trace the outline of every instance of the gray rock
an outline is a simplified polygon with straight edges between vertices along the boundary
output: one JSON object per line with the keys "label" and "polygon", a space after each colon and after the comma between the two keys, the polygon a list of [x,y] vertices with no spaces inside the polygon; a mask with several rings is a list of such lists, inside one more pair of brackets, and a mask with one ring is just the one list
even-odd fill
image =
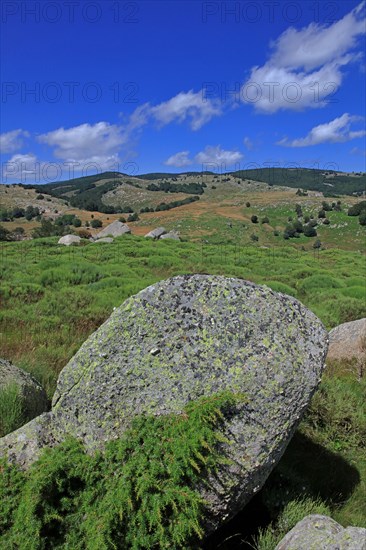
{"label": "gray rock", "polygon": [[103,238],[98,239],[92,242],[96,243],[113,243],[114,241],[114,239],[110,237],[105,237]]}
{"label": "gray rock", "polygon": [[[328,341],[327,333],[317,317],[293,298],[239,279],[202,275],[174,277],[151,286],[125,301],[111,316],[83,345],[60,374],[53,402],[52,414],[43,426],[45,433],[37,436],[37,440],[58,441],[68,434],[78,437],[90,450],[103,447],[105,441],[118,437],[129,427],[133,416],[146,413],[158,415],[181,411],[185,404],[191,400],[225,390],[245,393],[247,401],[237,405],[225,421],[222,433],[231,441],[231,445],[222,444],[222,453],[232,460],[231,464],[220,466],[219,475],[208,479],[209,484],[198,488],[207,500],[211,514],[206,529],[207,534],[238,512],[261,487],[286,448],[320,380]],[[27,436],[31,447],[32,431],[29,436],[22,431],[21,451],[15,434],[9,435],[1,454],[11,447],[12,459],[27,467],[34,459],[34,448],[27,452]]]}
{"label": "gray rock", "polygon": [[159,227],[155,229],[146,234],[145,237],[149,238],[158,239],[163,235],[167,233],[164,227]]}
{"label": "gray rock", "polygon": [[104,229],[97,233],[96,237],[94,238],[98,240],[105,237],[116,237],[131,233],[131,231],[128,225],[117,220],[110,224]]}
{"label": "gray rock", "polygon": [[72,245],[73,244],[79,244],[81,240],[81,237],[76,235],[72,235],[71,234],[63,236],[59,239],[58,244],[62,244],[68,246]]}
{"label": "gray rock", "polygon": [[318,515],[310,515],[301,520],[284,538],[276,547],[275,550],[366,550],[366,529],[362,528],[352,527],[344,528],[332,519],[326,516]]}
{"label": "gray rock", "polygon": [[359,358],[366,355],[366,318],[365,318],[345,323],[338,326],[331,330],[329,334],[329,342],[328,359],[336,359],[340,360],[345,359],[351,359],[355,357]]}
{"label": "gray rock", "polygon": [[2,390],[12,384],[16,385],[18,389],[22,407],[22,410],[26,418],[31,419],[39,415],[48,409],[48,400],[46,392],[42,387],[31,375],[4,359],[0,359],[0,389]]}
{"label": "gray rock", "polygon": [[161,235],[160,239],[170,239],[180,241],[180,237],[179,237],[178,233],[174,232],[175,231],[171,231],[165,234]]}

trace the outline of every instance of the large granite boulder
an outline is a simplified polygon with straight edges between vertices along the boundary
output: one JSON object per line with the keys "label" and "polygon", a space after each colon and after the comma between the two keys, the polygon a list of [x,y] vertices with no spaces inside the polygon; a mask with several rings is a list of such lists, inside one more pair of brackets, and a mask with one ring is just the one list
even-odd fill
{"label": "large granite boulder", "polygon": [[0,359],[0,391],[5,390],[10,386],[16,386],[21,404],[22,414],[26,419],[31,419],[41,414],[48,409],[48,400],[46,392],[42,387],[31,375],[4,359]]}
{"label": "large granite boulder", "polygon": [[318,515],[310,515],[301,520],[284,538],[277,546],[275,550],[366,550],[366,529],[363,528],[351,527],[344,528],[332,519],[326,516]]}
{"label": "large granite boulder", "polygon": [[131,233],[131,230],[128,225],[117,220],[110,224],[104,229],[97,233],[97,234],[94,239],[100,239],[106,237],[116,237]]}
{"label": "large granite boulder", "polygon": [[81,240],[81,237],[76,235],[69,234],[62,237],[58,240],[58,244],[69,246],[73,244],[80,244]]}
{"label": "large granite boulder", "polygon": [[359,359],[366,356],[366,318],[361,319],[341,324],[330,331],[329,336],[329,342],[328,359],[332,360],[334,359],[339,360],[356,358]]}
{"label": "large granite boulder", "polygon": [[230,465],[222,465],[218,476],[211,477],[208,484],[198,488],[209,503],[210,515],[209,532],[234,515],[260,489],[285,450],[320,380],[327,348],[328,336],[323,326],[314,314],[293,298],[239,279],[202,275],[177,276],[151,286],[125,301],[97,331],[89,338],[61,372],[53,400],[52,412],[0,441],[0,454],[8,453],[9,458],[25,467],[35,459],[43,445],[52,445],[69,434],[81,439],[90,450],[102,447],[105,441],[118,437],[129,427],[134,416],[147,413],[157,415],[180,411],[188,401],[225,390],[244,393],[247,397],[225,419],[223,433],[231,442],[230,446],[223,443],[222,452],[232,461]]}

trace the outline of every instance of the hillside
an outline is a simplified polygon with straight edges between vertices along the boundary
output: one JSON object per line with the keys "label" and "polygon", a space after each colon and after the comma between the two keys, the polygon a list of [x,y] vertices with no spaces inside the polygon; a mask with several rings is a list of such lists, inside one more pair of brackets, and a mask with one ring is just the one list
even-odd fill
{"label": "hillside", "polygon": [[[92,235],[99,230],[90,226],[93,220],[99,220],[103,227],[123,216],[127,221],[130,213],[135,212],[139,219],[129,223],[133,234],[142,235],[159,226],[178,231],[184,240],[203,241],[214,244],[234,243],[238,245],[255,244],[259,246],[278,246],[284,244],[283,234],[286,229],[298,219],[295,209],[301,207],[300,221],[304,225],[310,216],[317,221],[317,235],[310,238],[301,233],[286,241],[297,248],[312,247],[317,238],[323,247],[337,247],[347,250],[364,250],[364,228],[360,226],[358,216],[347,216],[349,208],[360,201],[358,196],[343,195],[339,198],[328,199],[318,190],[298,191],[298,185],[288,186],[271,185],[252,179],[244,179],[228,175],[223,176],[196,173],[175,175],[161,179],[145,179],[118,173],[105,173],[99,175],[38,186],[12,185],[0,185],[0,215],[0,223],[8,232],[22,227],[25,236],[30,236],[35,228],[40,227],[41,218],[56,221],[65,215],[76,216],[80,221],[79,228]],[[40,209],[40,215],[29,221],[21,217],[21,213],[11,217],[5,215],[8,210],[21,208],[25,209],[29,206]],[[325,218],[317,220],[325,200],[330,209]],[[362,177],[348,175],[343,177],[362,181]],[[253,217],[257,217],[257,223],[253,223]],[[73,232],[73,227],[64,229]]]}
{"label": "hillside", "polygon": [[281,185],[293,188],[300,188],[304,190],[310,190],[322,192],[326,196],[361,194],[365,192],[366,188],[366,173],[343,173],[330,170],[326,171],[314,169],[292,168],[270,168],[237,171],[232,173],[236,177],[243,179],[253,179],[273,185]]}

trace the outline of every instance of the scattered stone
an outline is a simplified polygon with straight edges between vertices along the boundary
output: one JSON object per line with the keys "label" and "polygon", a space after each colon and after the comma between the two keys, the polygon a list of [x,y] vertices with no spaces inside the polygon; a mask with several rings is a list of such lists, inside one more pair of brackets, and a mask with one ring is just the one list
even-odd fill
{"label": "scattered stone", "polygon": [[131,233],[131,231],[128,225],[117,220],[110,224],[104,229],[95,235],[95,239],[98,240],[105,237],[116,237]]}
{"label": "scattered stone", "polygon": [[103,447],[106,441],[119,437],[129,427],[134,416],[143,414],[158,415],[180,412],[189,401],[226,390],[243,393],[245,398],[230,410],[224,419],[222,434],[231,444],[222,443],[222,453],[230,462],[218,465],[218,473],[209,477],[198,489],[208,503],[210,518],[205,528],[206,535],[235,515],[263,485],[285,450],[320,380],[328,343],[327,332],[317,317],[294,298],[239,279],[205,275],[186,275],[172,278],[152,285],[125,301],[97,331],[90,336],[60,374],[54,398],[52,411],[28,424],[26,429],[21,429],[0,440],[0,453],[26,468],[36,459],[43,445],[52,445],[68,435],[79,437],[90,451]]}
{"label": "scattered stone", "polygon": [[295,525],[276,547],[275,550],[366,550],[366,528],[350,527],[344,528],[332,519],[326,516],[318,515],[309,515]]}
{"label": "scattered stone", "polygon": [[177,232],[171,231],[167,233],[162,235],[160,238],[161,239],[170,239],[180,241],[180,238]]}
{"label": "scattered stone", "polygon": [[146,234],[145,237],[156,239],[158,239],[163,235],[167,233],[164,227],[159,227],[155,229]]}
{"label": "scattered stone", "polygon": [[70,234],[64,236],[59,239],[58,244],[69,246],[73,244],[80,244],[81,238],[80,236]]}
{"label": "scattered stone", "polygon": [[46,392],[42,387],[31,375],[4,359],[0,359],[0,390],[4,389],[8,386],[14,384],[17,386],[19,393],[19,397],[21,401],[22,410],[25,417],[30,420],[48,410],[48,400]]}

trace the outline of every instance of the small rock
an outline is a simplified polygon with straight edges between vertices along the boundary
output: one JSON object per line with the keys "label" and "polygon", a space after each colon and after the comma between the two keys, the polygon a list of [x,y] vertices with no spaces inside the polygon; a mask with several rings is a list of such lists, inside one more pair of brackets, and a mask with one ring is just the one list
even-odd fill
{"label": "small rock", "polygon": [[101,238],[108,237],[116,237],[131,233],[131,231],[128,225],[117,220],[110,224],[104,229],[99,232],[95,237],[96,240],[100,240]]}
{"label": "small rock", "polygon": [[59,239],[58,244],[69,246],[73,244],[79,244],[81,240],[81,237],[79,236],[69,234],[64,236]]}
{"label": "small rock", "polygon": [[309,515],[295,525],[276,547],[275,550],[310,550],[314,549],[319,550],[366,550],[366,529],[363,528],[351,527],[344,528],[332,519],[326,516],[320,515]]}
{"label": "small rock", "polygon": [[149,238],[158,239],[163,235],[167,233],[164,227],[159,227],[155,229],[146,234],[145,237]]}

